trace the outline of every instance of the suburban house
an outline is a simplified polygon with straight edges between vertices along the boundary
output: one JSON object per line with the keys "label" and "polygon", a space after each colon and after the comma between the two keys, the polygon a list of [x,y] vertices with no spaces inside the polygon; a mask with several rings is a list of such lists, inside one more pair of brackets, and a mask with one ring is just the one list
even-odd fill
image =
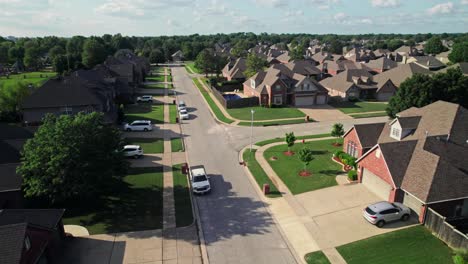
{"label": "suburban house", "polygon": [[237,80],[242,82],[245,81],[245,77],[244,72],[247,68],[246,63],[246,59],[244,58],[239,58],[235,60],[231,58],[230,59],[229,61],[223,69],[222,72],[223,77],[224,77],[229,81],[233,80]]}
{"label": "suburban house", "polygon": [[317,53],[316,53],[310,57],[313,59],[313,60],[320,64],[324,63],[325,61],[329,61],[333,60],[333,56],[332,54],[327,52],[322,51]]}
{"label": "suburban house", "polygon": [[62,218],[65,210],[61,209],[5,209],[0,211],[0,263],[5,264],[42,263],[53,263],[59,259],[62,245],[65,236]]}
{"label": "suburban house", "polygon": [[468,62],[460,62],[462,63],[457,63],[447,67],[439,70],[438,73],[441,72],[445,72],[449,69],[456,68],[460,68],[461,72],[462,70],[463,75],[468,76]]}
{"label": "suburban house", "polygon": [[436,55],[435,58],[441,62],[445,64],[448,64],[450,61],[448,57],[448,56],[451,52],[451,50],[450,50],[443,52]]}
{"label": "suburban house", "polygon": [[446,67],[446,65],[434,57],[432,56],[417,56],[409,58],[405,63],[409,63],[413,62],[421,67],[422,67],[428,70],[434,71]]}
{"label": "suburban house", "polygon": [[391,53],[388,49],[377,49],[373,51],[374,54],[376,58],[384,57],[388,57]]}
{"label": "suburban house", "polygon": [[344,55],[344,58],[351,61],[358,62],[367,62],[376,58],[375,54],[371,50],[367,50],[359,48],[353,48]]}
{"label": "suburban house", "polygon": [[280,55],[275,58],[277,60],[281,63],[288,63],[291,59],[290,55],[289,57],[289,53],[290,52],[286,51],[284,52]]}
{"label": "suburban house", "polygon": [[374,76],[373,79],[376,83],[386,83],[389,79],[396,88],[400,87],[401,83],[415,74],[430,74],[434,73],[414,63],[410,63],[408,64],[400,64],[396,67],[389,70],[383,72]]}
{"label": "suburban house", "polygon": [[174,62],[179,62],[183,61],[184,57],[184,56],[181,50],[176,51],[174,54],[171,55],[173,63]]}
{"label": "suburban house", "polygon": [[350,98],[376,99],[380,101],[388,101],[392,95],[393,96],[396,91],[395,87],[391,82],[387,80],[378,83],[373,79],[373,75],[365,67],[360,69],[348,69],[339,73],[335,76],[320,81],[320,84],[329,91],[329,95],[335,97],[340,100],[347,100]]}
{"label": "suburban house", "polygon": [[456,104],[438,101],[424,107],[418,108],[411,108],[399,113],[395,119],[384,124],[356,125],[345,134],[343,150],[358,158],[358,181],[367,187],[378,196],[391,202],[400,202],[410,207],[415,214],[419,216],[419,221],[424,222],[425,213],[428,207],[433,209],[448,217],[468,217],[468,164],[465,159],[468,155],[468,110]]}
{"label": "suburban house", "polygon": [[386,57],[381,57],[375,60],[371,60],[367,63],[365,63],[366,67],[368,67],[371,71],[371,73],[377,74],[397,67],[398,66],[397,62],[394,61]]}
{"label": "suburban house", "polygon": [[[268,105],[266,106],[277,105],[308,106],[319,104],[326,104],[328,101],[328,91],[312,77],[313,73],[312,68],[303,68],[300,66],[295,67],[293,63],[273,65],[265,71],[260,71],[252,77],[244,82],[244,95],[248,97],[258,97],[260,105]],[[295,70],[310,74],[310,76],[308,76],[292,71]],[[306,65],[302,63],[300,65]]]}
{"label": "suburban house", "polygon": [[0,151],[0,210],[5,209],[23,208],[23,197],[21,188],[22,184],[22,177],[15,172],[20,163],[20,153],[26,140],[32,137],[33,135],[30,131],[22,127],[0,123],[0,147],[3,151]]}
{"label": "suburban house", "polygon": [[23,114],[23,121],[28,123],[39,124],[46,114],[51,114],[60,115],[64,114],[71,115],[80,112],[102,112],[106,121],[112,123],[117,122],[117,113],[118,109],[114,101],[116,94],[114,88],[111,84],[101,81],[83,78],[85,71],[77,71],[66,77],[61,77],[49,80],[25,99],[21,107]]}
{"label": "suburban house", "polygon": [[330,61],[326,61],[318,66],[319,69],[325,74],[327,74],[333,76],[337,75],[337,74],[346,70],[353,69],[363,69],[369,71],[367,72],[371,72],[373,71],[369,68],[363,63],[356,62],[344,59],[342,60]]}

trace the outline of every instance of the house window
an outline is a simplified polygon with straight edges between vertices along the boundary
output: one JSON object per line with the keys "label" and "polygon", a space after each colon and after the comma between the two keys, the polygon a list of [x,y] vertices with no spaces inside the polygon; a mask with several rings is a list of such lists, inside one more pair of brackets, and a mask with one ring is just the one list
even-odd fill
{"label": "house window", "polygon": [[65,115],[70,115],[74,112],[72,112],[72,108],[70,107],[62,107],[61,109],[61,113]]}
{"label": "house window", "polygon": [[304,90],[308,90],[306,91],[310,90],[309,84],[305,84],[304,86]]}
{"label": "house window", "polygon": [[255,80],[251,80],[251,87],[255,89]]}
{"label": "house window", "polygon": [[276,85],[275,88],[278,92],[279,91],[282,89],[281,85]]}
{"label": "house window", "polygon": [[399,128],[395,127],[394,126],[391,130],[391,136],[396,139],[400,139],[401,135],[401,132]]}
{"label": "house window", "polygon": [[282,96],[274,96],[274,102],[272,102],[276,105],[281,105],[282,103]]}
{"label": "house window", "polygon": [[29,236],[26,236],[24,242],[24,246],[27,252],[31,247],[31,242]]}

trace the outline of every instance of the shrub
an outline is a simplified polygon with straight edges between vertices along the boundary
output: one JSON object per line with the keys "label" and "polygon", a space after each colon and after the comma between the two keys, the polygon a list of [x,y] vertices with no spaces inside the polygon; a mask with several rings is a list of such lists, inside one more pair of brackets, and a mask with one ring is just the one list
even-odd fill
{"label": "shrub", "polygon": [[348,97],[348,101],[351,102],[357,102],[360,100],[356,97],[352,96],[350,97]]}
{"label": "shrub", "polygon": [[468,251],[466,250],[458,250],[455,252],[456,254],[457,255],[453,256],[453,260],[454,264],[467,264],[468,262]]}
{"label": "shrub", "polygon": [[357,180],[357,171],[355,170],[350,170],[348,173],[348,178],[350,181],[354,181]]}
{"label": "shrub", "polygon": [[340,154],[345,152],[342,152],[344,151],[338,150],[334,152],[333,156],[335,157],[339,157]]}

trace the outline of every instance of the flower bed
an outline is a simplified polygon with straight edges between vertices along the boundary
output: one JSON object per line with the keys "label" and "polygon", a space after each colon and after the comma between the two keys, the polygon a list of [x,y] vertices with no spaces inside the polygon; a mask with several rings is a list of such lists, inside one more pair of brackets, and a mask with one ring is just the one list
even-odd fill
{"label": "flower bed", "polygon": [[336,151],[333,156],[332,159],[336,162],[341,164],[344,172],[347,172],[353,169],[355,169],[356,163],[356,158],[342,151]]}

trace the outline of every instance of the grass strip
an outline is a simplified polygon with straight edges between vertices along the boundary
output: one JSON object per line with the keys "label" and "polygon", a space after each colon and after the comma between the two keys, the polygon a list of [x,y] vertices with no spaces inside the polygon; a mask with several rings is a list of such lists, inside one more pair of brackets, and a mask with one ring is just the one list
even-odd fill
{"label": "grass strip", "polygon": [[251,173],[254,177],[260,189],[264,188],[263,187],[263,184],[269,184],[270,186],[270,193],[266,196],[270,198],[280,197],[282,196],[275,185],[267,175],[256,159],[255,154],[256,150],[252,149],[251,153],[249,149],[246,149],[243,154],[243,161],[247,163],[247,167]]}
{"label": "grass strip", "polygon": [[[258,146],[264,146],[273,143],[281,142],[285,142],[285,138],[283,137],[281,138],[277,138],[261,141],[254,144]],[[317,134],[315,135],[297,136],[296,139],[296,143],[298,140],[307,139],[311,139],[318,138],[329,137],[332,135],[328,134]]]}
{"label": "grass strip", "polygon": [[175,211],[176,219],[176,226],[179,227],[187,226],[193,223],[193,216],[192,205],[190,195],[190,191],[186,174],[182,174],[181,167],[181,163],[172,167],[173,172],[174,194]]}
{"label": "grass strip", "polygon": [[209,93],[205,89],[197,78],[194,78],[193,81],[198,89],[199,89],[201,93],[214,113],[217,118],[221,121],[229,124],[235,122],[225,116],[211,97]]}

